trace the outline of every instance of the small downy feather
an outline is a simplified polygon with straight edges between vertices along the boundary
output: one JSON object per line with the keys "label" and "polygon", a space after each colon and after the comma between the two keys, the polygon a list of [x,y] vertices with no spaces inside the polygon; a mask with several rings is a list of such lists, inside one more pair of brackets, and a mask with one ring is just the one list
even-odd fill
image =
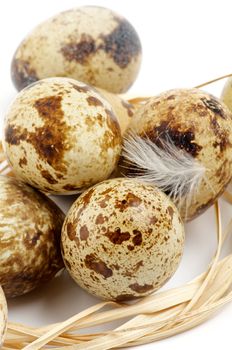
{"label": "small downy feather", "polygon": [[124,162],[123,166],[127,169],[127,176],[137,178],[145,182],[156,186],[171,197],[174,202],[183,215],[183,211],[185,211],[184,217],[187,220],[189,206],[197,193],[203,180],[207,183],[205,175],[206,168],[185,151],[176,147],[173,142],[168,136],[164,139],[159,139],[159,146],[151,141],[149,138],[143,138],[130,132],[124,139],[124,142],[122,155]]}

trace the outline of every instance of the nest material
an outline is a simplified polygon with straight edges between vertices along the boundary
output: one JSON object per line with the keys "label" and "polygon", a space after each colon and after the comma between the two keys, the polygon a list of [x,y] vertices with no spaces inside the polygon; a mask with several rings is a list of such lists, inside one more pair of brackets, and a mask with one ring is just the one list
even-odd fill
{"label": "nest material", "polygon": [[[35,328],[20,324],[8,322],[6,338],[2,350],[28,349],[33,350],[51,348],[59,350],[64,349],[70,350],[89,349],[99,350],[133,346],[152,342],[178,334],[196,326],[213,316],[220,308],[232,300],[232,252],[220,260],[220,255],[223,244],[227,236],[232,230],[232,218],[226,229],[222,234],[220,207],[216,202],[215,209],[218,245],[214,257],[205,272],[183,286],[166,291],[155,293],[134,304],[129,305],[110,302],[101,302],[81,312],[62,322],[39,328]],[[81,329],[89,329],[94,326],[109,323],[116,320],[122,320],[122,325],[110,331],[84,334],[79,333]],[[0,146],[0,174],[11,174],[11,170],[7,164]],[[232,205],[232,197],[230,193],[226,193],[225,197]],[[129,321],[123,323],[123,319],[130,317]],[[105,310],[107,305],[110,310]]]}

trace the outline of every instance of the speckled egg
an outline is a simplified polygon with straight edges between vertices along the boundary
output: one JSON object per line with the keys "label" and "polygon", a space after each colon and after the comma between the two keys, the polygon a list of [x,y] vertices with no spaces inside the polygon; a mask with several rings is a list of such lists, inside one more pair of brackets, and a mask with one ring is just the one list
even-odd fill
{"label": "speckled egg", "polygon": [[3,150],[2,144],[0,141],[0,163],[4,161],[5,159],[4,151]]}
{"label": "speckled egg", "polygon": [[7,306],[5,296],[3,291],[0,285],[0,349],[3,343],[4,339],[4,337],[6,332],[7,326],[7,316],[8,312],[7,311]]}
{"label": "speckled egg", "polygon": [[59,76],[70,77],[105,89],[116,93],[120,93],[128,90],[136,78],[140,67],[141,59],[141,44],[138,36],[132,25],[124,18],[109,9],[96,6],[86,6],[61,13],[38,26],[21,44],[15,54],[12,63],[12,79],[18,91],[31,83],[44,78]]}
{"label": "speckled egg", "polygon": [[122,98],[119,95],[111,93],[105,90],[98,88],[97,87],[98,92],[109,102],[112,108],[114,113],[116,116],[120,126],[122,136],[124,134],[130,123],[135,112],[138,108],[136,105],[134,105],[126,100]]}
{"label": "speckled egg", "polygon": [[226,82],[222,92],[221,97],[222,101],[224,102],[231,112],[232,112],[232,78],[228,78]]}
{"label": "speckled egg", "polygon": [[89,292],[101,298],[119,301],[137,298],[147,295],[161,287],[172,275],[176,271],[182,255],[184,240],[184,232],[183,225],[176,207],[166,195],[158,189],[131,179],[119,178],[105,181],[93,187],[80,196],[72,206],[63,225],[61,243],[64,262],[70,274],[77,283]]}
{"label": "speckled egg", "polygon": [[181,208],[181,212],[182,216],[189,220],[204,212],[207,208],[213,204],[216,199],[224,190],[231,178],[232,174],[232,115],[226,106],[217,98],[209,94],[198,89],[179,89],[167,91],[158,96],[150,98],[148,102],[135,113],[130,126],[129,131],[139,136],[143,139],[148,139],[157,145],[162,148],[162,141],[170,140],[174,146],[182,152],[186,152],[191,156],[193,160],[204,166],[205,171],[202,180],[194,190],[189,203],[187,217],[186,214],[186,207]]}
{"label": "speckled egg", "polygon": [[80,192],[85,188],[109,177],[117,164],[121,148],[121,138],[120,127],[109,103],[94,89],[84,84],[68,78],[50,78],[37,82],[26,88],[19,94],[11,106],[5,119],[4,147],[9,161],[12,166],[17,177],[37,188],[50,193],[70,194]]}
{"label": "speckled egg", "polygon": [[60,251],[60,236],[64,215],[60,209],[46,196],[33,188],[13,178],[9,178],[4,176],[0,176],[0,283],[5,293],[7,298],[18,296],[29,292],[38,286],[52,279],[59,270],[64,267]]}

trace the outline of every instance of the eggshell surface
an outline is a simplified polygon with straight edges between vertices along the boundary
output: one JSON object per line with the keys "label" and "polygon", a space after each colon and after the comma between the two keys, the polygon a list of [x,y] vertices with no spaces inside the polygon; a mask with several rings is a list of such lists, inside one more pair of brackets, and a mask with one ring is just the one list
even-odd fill
{"label": "eggshell surface", "polygon": [[83,189],[109,177],[113,171],[118,161],[121,148],[121,134],[119,125],[109,103],[92,88],[84,84],[71,79],[63,78],[50,78],[35,83],[20,92],[11,106],[5,118],[4,147],[9,161],[17,177],[35,187],[50,193],[70,194],[83,191]]}
{"label": "eggshell surface", "polygon": [[[209,94],[198,89],[178,89],[165,92],[155,97],[150,98],[148,102],[135,113],[132,119],[129,130],[143,138],[147,138],[158,145],[160,144],[160,140],[171,140],[176,147],[192,156],[197,161],[205,167],[205,175],[200,184],[199,188],[195,188],[189,206],[187,219],[190,220],[204,212],[207,208],[211,206],[222,193],[232,177],[232,116],[228,108],[217,98]],[[185,217],[186,212],[184,207],[181,215]]]}
{"label": "eggshell surface", "polygon": [[27,185],[12,178],[0,176],[0,284],[4,291],[7,298],[18,296],[26,293],[32,290],[38,286],[52,279],[59,270],[63,267],[63,263],[60,250],[60,236],[64,215],[60,209],[45,195]]}
{"label": "eggshell surface", "polygon": [[140,67],[141,59],[141,44],[138,36],[132,25],[123,17],[106,8],[95,6],[84,6],[76,9],[63,12],[39,25],[29,35],[20,45],[15,54],[12,63],[12,79],[17,89],[20,90],[26,86],[38,80],[50,77],[61,76],[73,78],[105,89],[117,93],[125,92],[132,84],[136,78]]}
{"label": "eggshell surface", "polygon": [[122,136],[123,135],[130,124],[131,121],[135,112],[138,108],[138,107],[129,102],[118,95],[114,94],[102,89],[97,88],[97,89],[102,96],[109,102],[118,121],[120,126],[121,132]]}
{"label": "eggshell surface", "polygon": [[0,348],[2,345],[4,340],[5,332],[6,334],[7,320],[7,307],[6,300],[4,294],[4,293],[1,287],[0,288]]}
{"label": "eggshell surface", "polygon": [[222,92],[221,97],[222,100],[232,113],[232,78],[228,78],[225,84]]}
{"label": "eggshell surface", "polygon": [[62,229],[62,253],[66,267],[73,278],[78,284],[89,292],[102,298],[119,301],[142,297],[151,293],[162,286],[172,275],[176,270],[182,256],[184,240],[184,231],[182,222],[175,206],[166,195],[157,189],[134,180],[120,178],[105,181],[89,189],[77,199],[69,211]]}

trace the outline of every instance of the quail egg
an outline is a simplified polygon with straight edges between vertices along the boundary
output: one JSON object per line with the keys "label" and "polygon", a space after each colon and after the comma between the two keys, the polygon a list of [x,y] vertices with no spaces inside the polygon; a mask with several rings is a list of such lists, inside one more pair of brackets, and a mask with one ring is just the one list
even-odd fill
{"label": "quail egg", "polygon": [[230,79],[227,79],[226,83],[223,89],[221,97],[222,100],[232,113],[232,78],[228,78]]}
{"label": "quail egg", "polygon": [[26,86],[38,80],[50,77],[61,76],[73,78],[89,84],[97,86],[116,93],[120,93],[128,90],[136,78],[140,67],[141,59],[141,44],[138,36],[134,28],[126,19],[109,9],[96,6],[84,6],[78,8],[63,12],[48,20],[36,27],[20,45],[15,54],[12,61],[12,79],[17,89],[20,90]]}
{"label": "quail egg", "polygon": [[75,80],[64,78],[49,78],[34,83],[20,92],[11,106],[5,118],[4,148],[9,161],[17,177],[29,184],[47,193],[72,194],[83,191],[83,189],[109,177],[113,171],[118,161],[121,149],[121,136],[120,127],[109,103],[92,88]]}
{"label": "quail egg", "polygon": [[5,296],[3,291],[1,287],[0,288],[0,349],[3,343],[4,339],[4,337],[6,332],[7,326],[7,306]]}
{"label": "quail egg", "polygon": [[61,229],[64,218],[62,211],[46,196],[35,189],[13,178],[0,175],[0,284],[4,291],[7,298],[18,296],[31,291],[39,285],[52,279],[59,270],[64,267],[60,251],[60,237]]}
{"label": "quail egg", "polygon": [[72,206],[68,213],[63,226],[61,242],[64,262],[69,273],[78,284],[89,292],[101,298],[119,301],[137,298],[147,295],[158,289],[171,277],[178,267],[183,252],[184,232],[182,221],[176,208],[170,199],[157,188],[142,183],[131,179],[119,178],[105,181],[94,186],[81,195]]}
{"label": "quail egg", "polygon": [[118,95],[114,94],[102,89],[98,88],[97,87],[98,92],[109,102],[112,107],[113,111],[115,114],[119,123],[122,135],[124,134],[130,123],[136,110],[139,108]]}
{"label": "quail egg", "polygon": [[[192,186],[191,188],[186,184],[181,184],[183,190],[191,191],[186,214],[186,203],[180,208],[183,219],[190,220],[204,212],[222,193],[232,177],[232,115],[226,106],[217,98],[209,94],[198,89],[178,89],[165,92],[157,96],[152,98],[134,114],[129,129],[128,133],[136,135],[143,140],[147,140],[150,152],[148,157],[150,164],[152,161],[152,143],[164,150],[164,142],[168,142],[169,146],[170,155],[174,153],[174,148],[176,149],[186,162],[186,166],[180,163],[170,171],[170,176],[172,176],[175,184],[179,168],[183,167],[189,177],[189,182]],[[193,183],[192,178],[195,169],[204,169],[199,182]],[[143,175],[145,171],[137,164],[131,167],[131,175],[136,176],[136,166],[139,173]],[[136,147],[142,160],[144,158],[142,153],[144,149]],[[130,165],[122,171],[130,174]],[[138,154],[133,159],[139,159]],[[167,188],[167,195],[171,189]],[[163,172],[168,171],[164,167]],[[150,173],[152,179],[152,169]],[[153,168],[157,166],[154,163]],[[185,155],[189,156],[187,159]],[[123,158],[121,162],[123,165]]]}

